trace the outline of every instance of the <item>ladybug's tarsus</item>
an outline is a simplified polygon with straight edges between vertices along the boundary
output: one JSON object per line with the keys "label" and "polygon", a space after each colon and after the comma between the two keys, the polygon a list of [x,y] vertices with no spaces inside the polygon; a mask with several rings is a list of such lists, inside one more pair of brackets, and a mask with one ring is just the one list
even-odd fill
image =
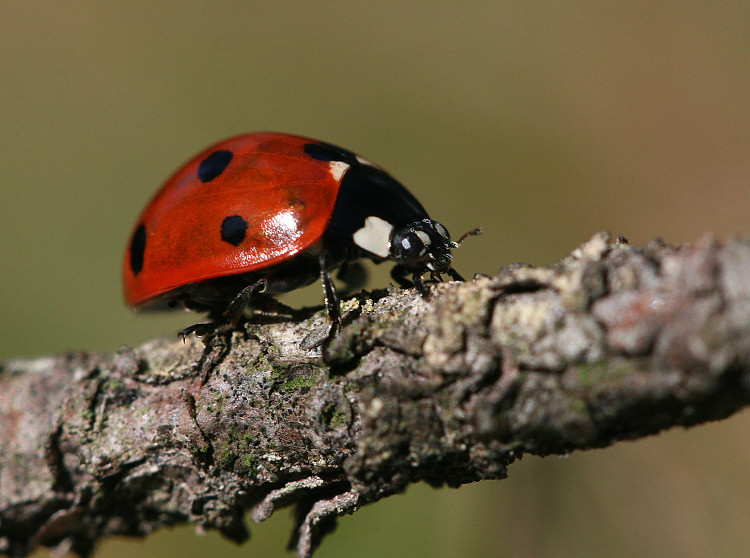
{"label": "ladybug's tarsus", "polygon": [[186,343],[188,337],[192,334],[194,334],[198,337],[202,337],[207,334],[212,324],[213,323],[208,322],[204,323],[200,323],[189,326],[178,332],[178,336],[182,338],[183,343]]}
{"label": "ladybug's tarsus", "polygon": [[230,322],[218,321],[212,322],[205,322],[192,325],[180,331],[177,335],[182,338],[183,342],[186,342],[187,337],[194,333],[198,337],[203,338],[204,342],[208,343],[213,338],[229,331],[235,328]]}
{"label": "ladybug's tarsus", "polygon": [[416,272],[413,276],[413,282],[418,292],[422,298],[426,298],[429,294],[429,290],[425,283],[425,282],[421,274],[416,274]]}
{"label": "ladybug's tarsus", "polygon": [[[423,277],[421,272],[416,272],[412,274],[411,281],[405,277],[408,273],[404,266],[397,265],[392,269],[391,274],[392,279],[402,288],[416,288],[421,297],[426,298],[429,294],[429,289]],[[451,267],[444,271],[455,281],[464,281],[464,278],[453,268]],[[442,281],[442,277],[440,273],[431,271],[430,276],[431,281],[437,283]]]}

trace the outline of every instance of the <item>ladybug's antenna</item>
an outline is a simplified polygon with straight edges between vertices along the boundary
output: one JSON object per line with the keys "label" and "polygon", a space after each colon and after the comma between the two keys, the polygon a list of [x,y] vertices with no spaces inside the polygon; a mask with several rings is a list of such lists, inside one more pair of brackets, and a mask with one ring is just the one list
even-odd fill
{"label": "ladybug's antenna", "polygon": [[481,228],[475,228],[465,233],[460,237],[456,243],[458,245],[459,245],[468,237],[481,235],[483,232]]}

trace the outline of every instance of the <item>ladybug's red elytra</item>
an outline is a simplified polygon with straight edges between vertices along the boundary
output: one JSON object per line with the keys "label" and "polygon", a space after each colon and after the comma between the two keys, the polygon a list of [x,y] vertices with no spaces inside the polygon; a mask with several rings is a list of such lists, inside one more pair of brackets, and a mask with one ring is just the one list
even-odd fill
{"label": "ladybug's red elytra", "polygon": [[180,333],[202,335],[235,327],[247,305],[268,294],[288,292],[322,278],[328,312],[333,323],[331,334],[337,332],[340,322],[340,310],[330,272],[362,257],[379,262],[392,259],[396,264],[390,275],[402,286],[414,284],[423,297],[428,291],[422,276],[427,273],[437,282],[445,272],[454,280],[463,280],[451,266],[451,249],[458,247],[444,226],[430,218],[416,198],[384,170],[352,152],[318,140],[279,133],[262,132],[242,135],[219,142],[196,156],[175,173],[153,197],[138,220],[127,248],[124,264],[124,290],[127,303],[136,309],[154,309],[180,306],[192,310],[208,312],[212,323],[194,325]]}

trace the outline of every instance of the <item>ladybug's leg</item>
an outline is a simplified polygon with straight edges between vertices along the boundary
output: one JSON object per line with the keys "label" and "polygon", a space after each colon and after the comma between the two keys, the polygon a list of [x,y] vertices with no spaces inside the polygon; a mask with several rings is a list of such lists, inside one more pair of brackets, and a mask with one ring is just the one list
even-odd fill
{"label": "ladybug's leg", "polygon": [[429,291],[420,273],[415,272],[412,277],[412,279],[421,297],[428,297]]}
{"label": "ladybug's leg", "polygon": [[361,289],[366,284],[368,277],[367,269],[363,266],[361,262],[351,262],[350,260],[346,260],[336,275],[336,279],[345,283],[344,297],[348,293],[352,293]]}
{"label": "ladybug's leg", "polygon": [[[212,336],[217,333],[223,332],[225,327],[227,330],[229,323],[206,322],[194,324],[178,332],[178,336],[180,336],[184,343],[189,335],[194,334],[198,337],[204,337],[210,334]],[[223,330],[219,331],[220,327]]]}
{"label": "ladybug's leg", "polygon": [[453,267],[449,268],[447,272],[451,277],[453,280],[458,281],[465,281],[465,280]]}
{"label": "ladybug's leg", "polygon": [[332,323],[329,338],[335,336],[340,329],[341,323],[341,315],[339,301],[335,291],[335,287],[330,275],[329,262],[329,253],[324,249],[319,256],[320,272],[324,290],[326,307],[330,319]]}
{"label": "ladybug's leg", "polygon": [[200,337],[213,337],[235,329],[239,323],[245,308],[254,296],[266,290],[266,283],[265,279],[261,279],[241,289],[227,307],[220,318],[215,321],[195,324],[180,331],[178,335],[182,337],[183,341],[192,333]]}
{"label": "ladybug's leg", "polygon": [[401,288],[407,288],[416,287],[417,290],[422,297],[426,297],[428,295],[429,291],[422,277],[422,273],[418,272],[414,272],[412,275],[412,280],[405,279],[408,272],[403,265],[397,264],[399,265],[394,266],[391,272],[392,279],[398,283]]}
{"label": "ladybug's leg", "polygon": [[398,264],[392,268],[391,273],[391,278],[402,288],[410,288],[415,285],[406,278],[407,272],[406,268],[402,265]]}
{"label": "ladybug's leg", "polygon": [[259,280],[243,288],[234,298],[228,306],[223,315],[233,330],[238,325],[243,315],[245,309],[249,304],[254,296],[264,292],[267,286],[265,278]]}

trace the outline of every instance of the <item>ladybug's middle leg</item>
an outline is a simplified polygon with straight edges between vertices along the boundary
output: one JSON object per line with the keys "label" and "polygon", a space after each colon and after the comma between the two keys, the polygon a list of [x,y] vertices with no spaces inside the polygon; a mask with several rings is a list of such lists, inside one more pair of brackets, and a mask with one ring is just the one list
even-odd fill
{"label": "ladybug's middle leg", "polygon": [[330,274],[329,254],[326,250],[322,250],[319,255],[320,274],[323,284],[326,306],[329,318],[332,322],[331,329],[329,333],[329,338],[333,337],[339,332],[341,325],[341,314],[339,300],[337,296],[334,284]]}
{"label": "ladybug's middle leg", "polygon": [[348,297],[355,292],[360,290],[366,285],[368,278],[368,272],[362,262],[358,261],[345,260],[338,272],[336,274],[336,280],[346,283],[342,293],[344,297]]}

